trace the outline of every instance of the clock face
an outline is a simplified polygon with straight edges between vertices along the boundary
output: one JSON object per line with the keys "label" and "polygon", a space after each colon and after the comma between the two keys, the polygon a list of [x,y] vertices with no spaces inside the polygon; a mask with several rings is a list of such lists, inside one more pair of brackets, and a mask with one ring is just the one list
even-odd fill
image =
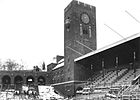
{"label": "clock face", "polygon": [[81,19],[83,23],[88,24],[90,20],[89,16],[87,15],[89,14],[84,13],[81,15]]}

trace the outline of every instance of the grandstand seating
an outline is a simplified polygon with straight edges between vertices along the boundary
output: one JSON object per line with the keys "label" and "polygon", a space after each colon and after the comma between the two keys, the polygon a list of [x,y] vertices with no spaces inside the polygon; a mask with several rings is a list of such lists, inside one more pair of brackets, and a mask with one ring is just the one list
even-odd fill
{"label": "grandstand seating", "polygon": [[[133,69],[129,69],[125,68],[123,69],[118,70],[118,72],[114,70],[106,71],[104,74],[99,72],[99,73],[93,76],[92,75],[92,79],[91,82],[92,80],[92,85],[99,86],[97,85],[103,84],[101,85],[106,84],[113,84],[114,80],[115,80],[115,84],[113,85],[122,85],[122,83],[126,85],[126,82],[128,86],[131,82],[133,78],[134,80],[135,76],[134,78],[135,74],[136,74],[137,77],[140,73],[140,69],[137,69],[135,73],[134,74],[134,70]],[[119,76],[121,76],[119,79],[117,79]],[[116,82],[116,78],[117,80]]]}
{"label": "grandstand seating", "polygon": [[[138,86],[139,85],[131,85],[133,79],[138,76],[140,75],[140,67],[138,66],[134,67],[137,69],[133,69],[132,66],[128,65],[127,67],[126,65],[122,67],[117,70],[115,68],[113,69],[104,69],[104,71],[101,71],[94,73],[92,77],[90,77],[91,81],[90,79],[90,84],[86,85],[86,87],[91,86],[89,87],[93,89],[93,93],[94,97],[99,97],[99,95],[103,96],[104,95],[108,92],[108,93],[112,93],[114,96],[114,93],[116,93],[115,95],[119,96],[119,97],[121,96],[125,98],[125,96],[130,96],[132,94],[136,94],[140,96],[140,90]],[[103,92],[97,92],[95,91],[100,91],[100,90]],[[113,88],[115,89],[112,89]]]}
{"label": "grandstand seating", "polygon": [[120,85],[130,85],[131,81],[134,77],[134,72],[133,74],[134,71],[133,70],[129,70],[124,76],[121,76],[123,77],[119,79],[115,84]]}
{"label": "grandstand seating", "polygon": [[140,68],[136,69],[136,75],[137,77],[140,73]]}
{"label": "grandstand seating", "polygon": [[[112,84],[114,81],[115,79],[116,81],[117,77],[123,74],[127,71],[126,67],[125,69],[121,69],[117,71],[115,70],[107,70],[103,72],[105,73],[101,72],[98,72],[98,74],[94,74],[91,79],[92,79],[91,82],[92,80],[92,85],[99,86],[107,84]],[[129,75],[126,75],[126,78],[130,76],[131,72],[130,75],[128,72],[127,74]]]}

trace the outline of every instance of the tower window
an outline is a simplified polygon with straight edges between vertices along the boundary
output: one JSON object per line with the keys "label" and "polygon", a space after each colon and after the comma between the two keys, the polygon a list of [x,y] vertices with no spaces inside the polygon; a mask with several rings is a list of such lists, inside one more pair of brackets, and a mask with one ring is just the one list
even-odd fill
{"label": "tower window", "polygon": [[65,21],[66,30],[69,31],[70,29],[70,23],[71,21],[69,16]]}
{"label": "tower window", "polygon": [[70,29],[70,23],[66,24],[66,30],[69,31]]}
{"label": "tower window", "polygon": [[70,22],[70,17],[69,17],[65,20],[65,24],[69,24]]}
{"label": "tower window", "polygon": [[83,34],[88,34],[88,30],[87,29],[83,29]]}
{"label": "tower window", "polygon": [[91,26],[89,26],[89,37],[91,37]]}
{"label": "tower window", "polygon": [[80,24],[80,35],[84,34],[83,33],[82,29],[83,30],[82,28],[82,24]]}

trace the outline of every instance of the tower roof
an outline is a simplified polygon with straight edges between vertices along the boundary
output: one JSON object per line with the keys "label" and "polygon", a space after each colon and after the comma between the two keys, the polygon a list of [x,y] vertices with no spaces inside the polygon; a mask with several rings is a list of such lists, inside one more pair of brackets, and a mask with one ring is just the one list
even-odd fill
{"label": "tower roof", "polygon": [[79,0],[72,0],[69,4],[64,10],[65,12],[73,6],[73,5],[77,5],[77,4],[91,9],[96,7],[91,5],[78,1]]}

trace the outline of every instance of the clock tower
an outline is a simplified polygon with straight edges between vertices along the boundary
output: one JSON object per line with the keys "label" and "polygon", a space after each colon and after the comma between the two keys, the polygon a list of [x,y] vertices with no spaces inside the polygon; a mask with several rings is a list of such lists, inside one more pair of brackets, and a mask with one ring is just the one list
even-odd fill
{"label": "clock tower", "polygon": [[[60,68],[62,69],[60,77],[56,76],[60,79],[63,78],[63,80],[62,81],[58,83],[56,82],[53,86],[59,91],[63,94],[67,96],[73,96],[76,94],[76,90],[79,84],[81,84],[88,79],[90,75],[89,70],[90,72],[90,69],[76,62],[74,62],[74,58],[75,59],[86,54],[95,50],[96,50],[96,9],[95,7],[78,1],[74,0],[65,8],[64,13],[64,66]],[[60,69],[59,67],[58,72]]]}
{"label": "clock tower", "polygon": [[81,56],[93,51],[96,50],[96,11],[95,7],[75,0],[74,0],[65,8],[64,13],[65,11],[64,16],[64,51],[65,59],[73,58],[74,59]]}
{"label": "clock tower", "polygon": [[81,81],[85,81],[87,77],[84,76],[87,76],[87,71],[86,73],[84,67],[82,68],[77,64],[75,64],[74,59],[75,59],[86,54],[95,50],[96,50],[96,9],[95,7],[78,1],[74,0],[65,8],[64,13],[64,83],[68,83],[66,84],[62,84],[65,86],[63,86],[66,94],[69,95],[74,95],[75,93],[77,83],[78,85]]}

